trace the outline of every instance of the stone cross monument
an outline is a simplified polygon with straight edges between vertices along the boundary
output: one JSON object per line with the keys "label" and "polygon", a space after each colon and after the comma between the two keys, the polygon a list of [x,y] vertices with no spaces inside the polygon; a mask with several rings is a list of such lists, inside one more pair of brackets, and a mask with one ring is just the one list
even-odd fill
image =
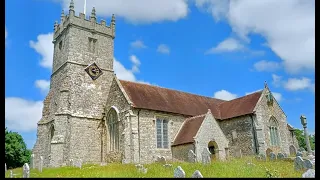
{"label": "stone cross monument", "polygon": [[303,125],[305,137],[305,142],[307,147],[308,155],[311,155],[312,153],[310,145],[308,132],[307,129],[307,121],[305,116],[303,115],[302,114],[300,118],[301,120],[301,124]]}

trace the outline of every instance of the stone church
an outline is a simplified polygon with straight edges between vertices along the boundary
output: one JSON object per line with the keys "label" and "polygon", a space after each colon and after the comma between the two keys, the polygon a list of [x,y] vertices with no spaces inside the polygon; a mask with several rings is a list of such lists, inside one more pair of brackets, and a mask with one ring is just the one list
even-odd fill
{"label": "stone church", "polygon": [[103,19],[98,24],[94,7],[88,20],[83,13],[75,15],[74,2],[71,0],[68,16],[62,10],[60,24],[54,22],[54,35],[53,39],[54,49],[53,65],[49,94],[45,97],[42,117],[38,123],[37,134],[37,140],[33,150],[35,164],[38,164],[42,156],[44,167],[57,167],[68,163],[70,159],[80,159],[84,162],[96,163],[116,161],[124,163],[153,163],[157,156],[163,156],[168,160],[187,160],[188,150],[193,150],[198,161],[201,161],[201,153],[204,148],[209,148],[213,159],[223,160],[229,157],[263,154],[270,152],[294,153],[298,146],[292,127],[288,124],[285,114],[273,96],[266,83],[263,90],[233,100],[227,101],[140,83],[119,80],[114,72],[113,67],[115,28],[115,15],[112,16],[110,26]]}

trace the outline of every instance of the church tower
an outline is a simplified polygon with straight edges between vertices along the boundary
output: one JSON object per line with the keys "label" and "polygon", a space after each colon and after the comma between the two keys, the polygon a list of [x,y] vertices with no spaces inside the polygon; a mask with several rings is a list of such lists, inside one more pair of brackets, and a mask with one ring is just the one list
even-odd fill
{"label": "church tower", "polygon": [[115,18],[113,14],[109,27],[106,25],[106,21],[102,20],[98,24],[94,7],[88,20],[83,12],[76,16],[75,13],[73,0],[71,0],[69,8],[69,14],[66,16],[62,10],[60,24],[56,21],[54,24],[54,33],[53,40],[54,48],[53,65],[50,86],[50,90],[44,102],[42,119],[38,123],[37,136],[37,140],[33,150],[34,157],[33,164],[38,166],[42,157],[44,167],[56,167],[68,163],[71,158],[74,161],[80,160],[83,162],[98,162],[102,161],[101,132],[101,124],[103,116],[104,108],[114,74],[113,67],[115,28]]}

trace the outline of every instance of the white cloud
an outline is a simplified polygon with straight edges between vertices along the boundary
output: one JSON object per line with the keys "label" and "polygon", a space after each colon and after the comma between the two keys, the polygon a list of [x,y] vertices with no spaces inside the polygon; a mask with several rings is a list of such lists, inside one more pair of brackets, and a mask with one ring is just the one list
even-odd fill
{"label": "white cloud", "polygon": [[163,44],[160,44],[157,49],[157,52],[165,54],[170,54],[170,49],[167,45]]}
{"label": "white cloud", "polygon": [[309,91],[315,92],[315,85],[310,78],[303,77],[299,79],[300,78],[289,78],[287,81],[282,79],[282,77],[274,74],[272,74],[273,82],[273,84],[277,87],[282,86],[286,89],[290,91],[307,90],[311,90]]}
{"label": "white cloud", "polygon": [[132,71],[133,73],[138,72],[136,73],[140,72],[139,68],[140,64],[141,64],[139,59],[134,55],[131,55],[130,58],[130,60],[133,64]]}
{"label": "white cloud", "polygon": [[253,94],[254,93],[262,90],[263,89],[260,89],[250,92],[245,93],[245,95]]}
{"label": "white cloud", "polygon": [[133,66],[132,67],[130,71],[130,69],[126,69],[119,61],[114,58],[114,68],[113,66],[116,75],[118,79],[126,80],[129,81],[142,83],[147,84],[151,84],[142,80],[137,80],[137,79],[135,75],[136,72],[139,72],[139,68],[140,62],[138,58],[134,55],[131,55],[130,57],[130,61],[133,62]]}
{"label": "white cloud", "polygon": [[218,44],[217,46],[212,48],[205,53],[209,54],[214,53],[231,52],[242,50],[244,49],[244,46],[237,40],[233,38],[228,38]]}
{"label": "white cloud", "polygon": [[139,49],[146,48],[148,47],[142,42],[144,41],[138,40],[135,41],[130,43],[130,46],[133,48]]}
{"label": "white cloud", "polygon": [[209,13],[211,13],[216,21],[225,20],[229,23],[233,31],[242,39],[246,42],[250,42],[248,35],[251,34],[258,34],[262,36],[266,39],[266,44],[270,47],[272,51],[282,59],[285,69],[290,73],[297,73],[306,70],[315,70],[315,0],[261,0],[257,1],[247,0],[195,0],[197,7]]}
{"label": "white cloud", "polygon": [[225,90],[221,90],[214,93],[214,98],[225,100],[229,101],[230,100],[237,98],[237,95],[235,94],[233,94]]}
{"label": "white cloud", "polygon": [[50,33],[46,34],[42,34],[38,35],[37,40],[36,42],[32,41],[28,42],[30,43],[30,47],[32,48],[38,53],[42,56],[42,58],[40,62],[40,64],[42,67],[51,69],[52,68],[53,56],[53,52],[54,46],[52,42],[53,38],[53,33]]}
{"label": "white cloud", "polygon": [[282,100],[282,94],[281,93],[273,92],[272,93],[275,99],[279,102]]}
{"label": "white cloud", "polygon": [[[90,16],[93,5],[96,9],[97,16],[108,17],[114,14],[118,17],[121,17],[130,22],[135,23],[148,23],[164,21],[176,21],[187,16],[188,12],[188,7],[187,0],[160,0],[131,0],[127,1],[123,0],[91,0],[87,2],[87,7],[86,14]],[[83,8],[84,0],[75,1],[75,9],[77,15],[79,12],[83,12]],[[61,0],[65,10],[69,9],[70,0]]]}
{"label": "white cloud", "polygon": [[281,66],[279,63],[271,61],[262,60],[254,64],[254,68],[258,71],[267,71],[269,72],[278,70]]}
{"label": "white cloud", "polygon": [[33,101],[15,97],[7,97],[9,98],[5,98],[5,125],[11,130],[29,132],[37,129],[37,122],[41,119],[42,115],[43,102],[41,101]]}
{"label": "white cloud", "polygon": [[285,82],[284,83],[284,88],[288,89],[286,90],[294,91],[298,90],[309,89],[313,91],[314,91],[314,87],[315,87],[314,83],[312,83],[311,79],[303,77],[301,79],[295,78],[291,78],[287,80],[289,81]]}
{"label": "white cloud", "polygon": [[48,93],[50,86],[50,81],[44,80],[36,80],[35,82],[35,86],[40,89],[41,93],[46,94]]}
{"label": "white cloud", "polygon": [[272,76],[273,82],[272,82],[275,87],[277,87],[281,86],[282,82],[282,77],[275,74],[272,74]]}

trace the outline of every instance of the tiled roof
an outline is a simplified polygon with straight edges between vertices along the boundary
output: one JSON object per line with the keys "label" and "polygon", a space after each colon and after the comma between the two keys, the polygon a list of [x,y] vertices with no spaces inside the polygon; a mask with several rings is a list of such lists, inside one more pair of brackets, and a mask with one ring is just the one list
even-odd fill
{"label": "tiled roof", "polygon": [[187,118],[184,122],[173,143],[172,146],[174,146],[184,144],[193,143],[194,139],[193,138],[197,133],[204,119],[206,114],[202,114],[204,115],[194,116],[196,117]]}
{"label": "tiled roof", "polygon": [[226,101],[218,99],[207,97],[197,95],[169,89],[145,84],[121,80],[120,79],[120,83],[132,102],[134,107],[138,108],[154,110],[160,111],[180,114],[188,116],[195,116],[199,115],[204,114],[210,109],[213,116],[217,119],[226,119],[252,113],[255,106],[259,99],[261,95],[261,91],[239,98],[230,101]]}

